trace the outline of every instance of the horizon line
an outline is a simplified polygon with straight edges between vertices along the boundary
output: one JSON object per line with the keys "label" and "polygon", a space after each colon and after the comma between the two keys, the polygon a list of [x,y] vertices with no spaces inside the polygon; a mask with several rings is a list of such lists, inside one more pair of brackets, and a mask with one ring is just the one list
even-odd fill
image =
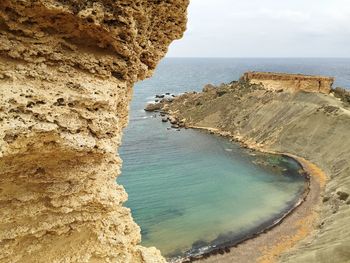
{"label": "horizon line", "polygon": [[201,57],[197,56],[190,57],[192,56],[185,57],[187,56],[166,56],[163,58],[200,58],[213,59],[217,58],[224,59],[312,59],[310,58],[317,59],[350,59],[350,57],[318,57],[314,56],[306,57],[282,57],[284,56],[278,57],[259,57],[261,56],[253,57],[248,57],[250,56],[244,57],[233,57],[227,56],[229,57],[216,56],[218,57],[212,56],[205,56]]}

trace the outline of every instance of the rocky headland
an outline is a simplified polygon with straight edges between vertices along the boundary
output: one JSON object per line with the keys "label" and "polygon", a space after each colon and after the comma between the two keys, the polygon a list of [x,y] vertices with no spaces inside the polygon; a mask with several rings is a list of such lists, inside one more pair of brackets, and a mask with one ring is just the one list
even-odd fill
{"label": "rocky headland", "polygon": [[116,152],[121,141],[122,130],[128,123],[128,109],[134,83],[151,75],[158,62],[165,54],[170,43],[182,36],[186,26],[186,11],[188,0],[153,1],[143,0],[98,1],[78,0],[0,0],[0,252],[0,263],[31,262],[118,262],[122,263],[149,262],[166,262],[157,249],[140,247],[140,229],[133,221],[130,210],[122,206],[128,197],[124,188],[116,183],[116,177],[120,174],[121,161]]}
{"label": "rocky headland", "polygon": [[200,259],[204,262],[301,262],[335,262],[344,263],[350,261],[350,146],[349,132],[350,128],[350,113],[349,92],[341,88],[331,89],[334,78],[273,73],[262,73],[251,75],[247,73],[240,80],[218,86],[206,85],[201,93],[188,93],[178,96],[171,102],[161,102],[158,106],[160,112],[170,114],[168,118],[184,127],[204,129],[240,142],[244,146],[262,151],[287,154],[299,161],[311,176],[310,191],[305,201],[278,226],[267,232],[234,248],[228,253],[216,253],[216,255]]}

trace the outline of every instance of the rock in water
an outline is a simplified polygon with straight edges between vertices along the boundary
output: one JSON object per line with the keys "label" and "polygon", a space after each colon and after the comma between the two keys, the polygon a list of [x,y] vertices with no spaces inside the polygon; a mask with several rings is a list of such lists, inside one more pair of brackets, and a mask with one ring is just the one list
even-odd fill
{"label": "rock in water", "polygon": [[173,124],[177,124],[178,122],[176,118],[172,116],[169,116],[168,118],[170,123]]}
{"label": "rock in water", "polygon": [[148,104],[144,110],[149,112],[158,111],[162,108],[162,104],[160,103],[152,103]]}
{"label": "rock in water", "polygon": [[115,153],[120,144],[122,131],[128,120],[128,111],[133,85],[136,81],[149,77],[172,41],[181,37],[185,28],[188,0],[154,1],[115,1],[1,0],[0,5],[0,145],[0,262],[121,262],[126,263],[165,262],[158,250],[137,245],[140,241],[140,228],[134,223],[129,209],[122,206],[127,198],[124,188],[116,184],[115,180],[120,171],[121,161]]}

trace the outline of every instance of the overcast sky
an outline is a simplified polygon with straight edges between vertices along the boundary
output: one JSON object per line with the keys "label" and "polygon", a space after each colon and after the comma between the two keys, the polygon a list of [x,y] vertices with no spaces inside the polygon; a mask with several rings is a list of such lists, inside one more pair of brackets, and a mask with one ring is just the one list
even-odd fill
{"label": "overcast sky", "polygon": [[191,0],[188,17],[188,28],[183,39],[172,43],[167,57],[350,57],[350,0]]}

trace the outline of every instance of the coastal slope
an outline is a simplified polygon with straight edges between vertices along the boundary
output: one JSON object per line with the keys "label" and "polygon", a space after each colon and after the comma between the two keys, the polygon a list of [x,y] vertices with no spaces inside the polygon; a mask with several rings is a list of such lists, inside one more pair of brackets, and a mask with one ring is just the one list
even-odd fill
{"label": "coastal slope", "polygon": [[129,106],[134,83],[151,75],[160,59],[164,56],[170,43],[182,36],[186,26],[186,12],[188,0],[151,1],[145,0],[92,1],[86,0],[0,0],[0,252],[0,263],[31,262],[91,262],[149,263],[166,262],[157,249],[140,246],[140,229],[133,220],[130,209],[122,206],[128,197],[124,188],[116,183],[116,177],[120,174],[121,161],[116,152],[120,144],[123,128],[127,125]]}
{"label": "coastal slope", "polygon": [[[303,263],[308,262],[335,262],[340,263],[349,262],[350,258],[350,150],[350,106],[347,101],[336,98],[337,94],[333,91],[329,94],[296,90],[277,90],[265,89],[263,85],[251,83],[243,79],[215,87],[211,85],[206,85],[201,93],[186,93],[176,98],[173,102],[163,104],[163,109],[168,112],[183,126],[208,129],[224,135],[228,135],[248,147],[273,152],[286,153],[299,157],[316,165],[312,169],[317,170],[322,169],[327,176],[327,180],[320,180],[321,186],[325,185],[322,195],[318,196],[316,205],[310,208],[311,212],[317,215],[317,219],[313,220],[312,232],[304,239],[291,249],[276,249],[266,253],[273,253],[270,257],[261,256],[257,262],[270,262],[277,259],[281,262]],[[216,262],[229,262],[230,255],[215,256]],[[236,253],[233,248],[230,253]]]}

